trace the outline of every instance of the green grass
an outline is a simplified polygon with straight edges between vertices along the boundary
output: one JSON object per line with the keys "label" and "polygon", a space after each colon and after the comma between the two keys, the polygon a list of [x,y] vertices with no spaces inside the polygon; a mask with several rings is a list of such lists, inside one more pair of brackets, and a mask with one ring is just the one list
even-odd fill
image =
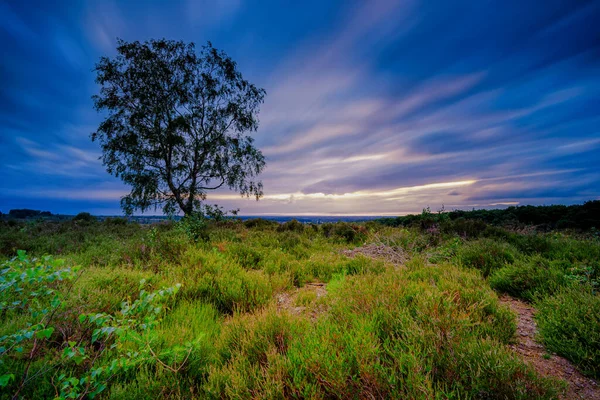
{"label": "green grass", "polygon": [[596,378],[600,378],[600,296],[594,293],[591,288],[578,286],[562,290],[553,296],[544,298],[537,304],[538,308],[536,318],[539,328],[539,336],[548,349],[573,361],[586,374]]}
{"label": "green grass", "polygon": [[[20,394],[26,398],[50,398],[57,394],[53,384],[60,373],[77,373],[93,367],[88,362],[75,366],[61,362],[60,353],[68,341],[79,340],[93,355],[100,343],[90,343],[92,327],[78,321],[79,313],[118,313],[124,300],[136,300],[141,279],[146,281],[147,291],[182,283],[174,302],[162,313],[160,323],[143,337],[157,355],[113,377],[101,397],[119,399],[172,398],[492,398],[504,399],[556,398],[562,387],[558,382],[540,377],[506,346],[515,340],[515,316],[498,302],[498,291],[537,303],[540,336],[549,349],[574,361],[587,375],[598,376],[598,283],[600,244],[597,239],[557,234],[525,235],[469,223],[448,229],[392,228],[373,224],[277,225],[261,220],[210,225],[196,243],[175,224],[148,226],[118,222],[73,222],[5,225],[0,233],[0,253],[8,260],[19,247],[34,255],[52,254],[65,259],[65,266],[82,265],[81,273],[71,289],[55,286],[66,298],[52,336],[33,356],[28,375],[33,377]],[[366,256],[347,257],[342,252],[367,243],[380,243],[400,250],[408,257],[405,265],[394,265]],[[9,372],[21,377],[26,369],[29,346],[21,355],[1,356],[0,375]],[[0,314],[0,336],[28,325],[30,316]],[[296,293],[291,307],[305,307],[304,311],[293,313],[277,304],[280,293]],[[304,285],[313,282],[326,282],[327,294],[319,298]],[[10,398],[21,381],[15,378],[0,394],[0,398]],[[116,354],[109,351],[103,356],[107,361]]]}

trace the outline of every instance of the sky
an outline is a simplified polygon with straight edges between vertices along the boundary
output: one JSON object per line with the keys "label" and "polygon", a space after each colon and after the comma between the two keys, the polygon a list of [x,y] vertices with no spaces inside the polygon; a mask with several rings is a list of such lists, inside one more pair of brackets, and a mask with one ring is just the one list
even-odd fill
{"label": "sky", "polygon": [[489,208],[529,204],[573,204],[600,198],[600,1],[447,0],[291,1],[270,0],[178,1],[128,1],[94,0],[36,1],[0,0],[0,212],[15,208],[33,208],[68,214],[84,211],[99,215],[120,215],[119,200],[129,189],[106,172],[100,160],[100,146],[89,139],[104,116],[94,111],[91,96],[99,91],[92,69],[102,55],[115,56],[117,36],[127,41],[166,38],[201,44],[209,41],[232,57],[245,78],[268,92],[259,116],[260,126],[254,136],[268,163],[262,175],[265,196],[258,202],[226,190],[209,195],[208,202],[239,209],[246,215],[400,215],[423,210]]}

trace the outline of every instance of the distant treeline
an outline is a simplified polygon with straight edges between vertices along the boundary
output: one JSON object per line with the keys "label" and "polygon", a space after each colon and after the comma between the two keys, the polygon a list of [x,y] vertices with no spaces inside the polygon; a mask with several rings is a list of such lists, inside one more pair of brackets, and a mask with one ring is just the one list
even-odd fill
{"label": "distant treeline", "polygon": [[484,210],[486,209],[468,211],[458,210],[446,212],[432,213],[427,209],[420,214],[378,219],[379,223],[390,226],[401,226],[428,225],[433,222],[441,222],[445,220],[479,220],[492,225],[505,226],[538,226],[541,230],[564,229],[577,229],[588,230],[594,228],[600,228],[600,200],[587,201],[582,205],[519,206],[500,209]]}
{"label": "distant treeline", "polygon": [[54,215],[48,211],[44,211],[29,209],[11,209],[8,214],[4,214],[0,211],[0,216],[17,219],[23,219],[41,217],[49,217]]}

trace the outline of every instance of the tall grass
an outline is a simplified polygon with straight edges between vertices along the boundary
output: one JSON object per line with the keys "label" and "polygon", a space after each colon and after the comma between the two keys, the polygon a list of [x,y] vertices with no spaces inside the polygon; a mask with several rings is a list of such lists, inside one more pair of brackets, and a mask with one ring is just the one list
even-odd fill
{"label": "tall grass", "polygon": [[591,287],[578,286],[561,290],[553,296],[544,298],[537,304],[538,308],[536,318],[539,328],[539,334],[542,341],[550,350],[571,360],[578,365],[583,373],[596,378],[600,378],[600,296],[594,293]]}
{"label": "tall grass", "polygon": [[[584,306],[596,308],[600,245],[595,239],[553,234],[524,235],[461,221],[450,227],[394,228],[373,224],[279,225],[261,220],[208,225],[196,241],[172,223],[145,227],[123,222],[68,222],[60,224],[17,224],[0,233],[0,252],[8,260],[18,245],[37,255],[52,253],[65,259],[66,266],[82,265],[82,273],[67,296],[59,327],[50,344],[36,354],[31,369],[40,373],[21,393],[26,398],[54,397],[56,376],[72,367],[60,363],[60,352],[70,340],[91,336],[91,328],[77,321],[80,313],[117,313],[123,301],[137,297],[139,280],[145,280],[149,290],[183,283],[176,299],[147,339],[157,356],[111,378],[104,396],[119,399],[176,398],[556,398],[561,385],[539,376],[506,347],[515,338],[515,316],[500,304],[494,290],[539,303],[540,334],[549,349],[563,347],[563,354],[594,376],[597,349],[585,339],[596,335]],[[349,257],[343,252],[366,243],[392,247],[407,258],[403,266],[360,255]],[[0,314],[0,334],[26,325],[29,321],[25,314],[9,319]],[[23,372],[26,364],[17,356],[0,363],[0,375],[6,371]],[[327,294],[318,298],[306,283],[325,282]],[[11,381],[0,398],[10,398],[16,383]],[[290,306],[280,303],[283,294],[296,294]]]}

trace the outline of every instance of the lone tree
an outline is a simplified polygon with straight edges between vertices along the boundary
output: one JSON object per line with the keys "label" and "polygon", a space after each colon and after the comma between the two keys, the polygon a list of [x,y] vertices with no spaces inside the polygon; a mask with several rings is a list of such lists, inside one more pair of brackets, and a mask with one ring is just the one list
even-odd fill
{"label": "lone tree", "polygon": [[99,141],[103,151],[102,160],[108,172],[120,178],[133,189],[121,199],[121,206],[127,215],[138,209],[143,211],[162,204],[164,213],[173,214],[181,210],[186,216],[201,210],[208,191],[226,186],[246,197],[255,196],[257,200],[262,196],[262,183],[254,179],[264,168],[265,160],[260,150],[255,147],[249,134],[258,128],[257,116],[266,91],[244,80],[234,61],[223,52],[214,48],[210,42],[197,53],[194,44],[162,39],[131,43],[118,39],[117,56],[113,58],[102,57],[95,67],[96,81],[101,87],[99,95],[92,96],[97,111],[107,111],[107,116],[91,136],[92,141]]}

